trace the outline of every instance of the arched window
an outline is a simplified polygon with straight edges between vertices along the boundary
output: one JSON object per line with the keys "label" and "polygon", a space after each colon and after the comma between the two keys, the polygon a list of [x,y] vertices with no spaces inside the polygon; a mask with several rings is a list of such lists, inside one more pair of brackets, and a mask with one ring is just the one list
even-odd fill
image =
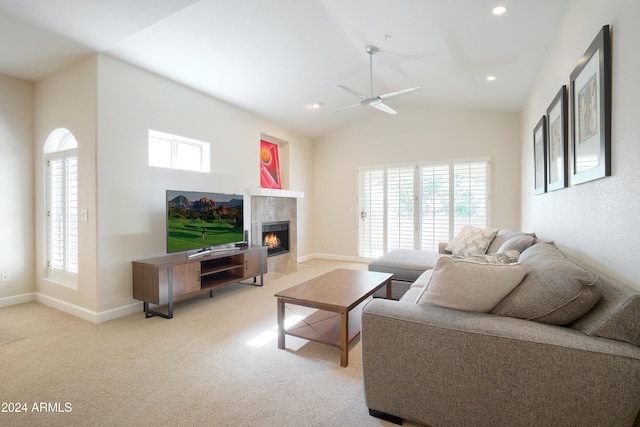
{"label": "arched window", "polygon": [[78,174],[77,141],[71,132],[67,129],[59,128],[50,133],[44,146],[47,182],[46,192],[47,200],[47,221],[46,238],[47,260],[46,277],[67,286],[77,289],[78,257]]}

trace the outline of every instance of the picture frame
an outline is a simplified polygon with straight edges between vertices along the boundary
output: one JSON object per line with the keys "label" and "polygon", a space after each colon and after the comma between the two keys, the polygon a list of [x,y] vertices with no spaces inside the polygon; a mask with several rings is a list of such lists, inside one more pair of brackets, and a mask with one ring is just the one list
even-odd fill
{"label": "picture frame", "polygon": [[554,98],[547,109],[546,113],[547,131],[547,172],[546,176],[547,188],[549,192],[564,188],[568,186],[568,159],[567,155],[568,145],[568,111],[567,86],[563,85]]}
{"label": "picture frame", "polygon": [[281,189],[282,187],[280,172],[278,145],[267,141],[261,140],[260,143],[260,185],[262,188]]}
{"label": "picture frame", "polygon": [[611,175],[611,54],[609,25],[604,25],[571,74],[570,80],[571,84],[572,158],[572,170],[571,185],[580,184]]}
{"label": "picture frame", "polygon": [[547,143],[546,116],[542,116],[538,123],[534,128],[533,133],[534,163],[534,193],[536,195],[545,193],[547,189],[546,170],[546,164],[547,160],[546,151]]}

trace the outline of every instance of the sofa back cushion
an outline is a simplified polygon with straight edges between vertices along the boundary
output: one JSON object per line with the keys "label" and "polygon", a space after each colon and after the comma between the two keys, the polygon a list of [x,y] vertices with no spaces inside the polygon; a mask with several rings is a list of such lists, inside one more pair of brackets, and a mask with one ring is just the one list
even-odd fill
{"label": "sofa back cushion", "polygon": [[640,347],[640,291],[602,275],[600,275],[602,297],[594,307],[584,316],[572,323],[570,327],[581,331],[585,334],[627,342]]}
{"label": "sofa back cushion", "polygon": [[[525,232],[509,229],[500,229],[491,243],[486,253],[496,253],[512,249],[518,250],[521,253],[533,244],[535,237],[535,233],[523,233]],[[506,245],[504,244],[508,241],[510,242]]]}
{"label": "sofa back cushion", "polygon": [[527,264],[528,270],[527,275],[517,288],[497,305],[493,310],[492,314],[519,318],[557,325],[566,325],[581,317],[591,309],[598,301],[600,297],[600,290],[598,286],[598,277],[593,273],[586,270],[567,258],[553,243],[537,243],[522,253],[519,262]]}
{"label": "sofa back cushion", "polygon": [[432,305],[466,311],[489,313],[495,305],[517,286],[526,274],[526,267],[521,264],[495,264],[481,263],[448,257],[444,257],[439,259],[428,282],[414,301],[419,304]]}

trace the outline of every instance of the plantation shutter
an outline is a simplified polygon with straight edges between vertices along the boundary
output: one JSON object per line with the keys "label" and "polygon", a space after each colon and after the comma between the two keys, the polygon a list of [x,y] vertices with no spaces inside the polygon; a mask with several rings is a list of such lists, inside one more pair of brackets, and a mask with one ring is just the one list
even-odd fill
{"label": "plantation shutter", "polygon": [[387,167],[387,183],[386,187],[387,193],[387,247],[386,252],[395,249],[415,249],[414,244],[415,220],[414,210],[415,204],[415,167],[413,166]]}
{"label": "plantation shutter", "polygon": [[450,168],[449,163],[443,163],[439,164],[425,165],[421,167],[421,248],[427,250],[438,251],[438,246],[440,242],[446,242],[450,241],[450,214],[451,210],[449,205],[450,199]]}
{"label": "plantation shutter", "polygon": [[48,208],[47,212],[48,220],[48,228],[47,232],[48,240],[48,277],[64,280],[70,280],[70,276],[78,273],[78,162],[75,150],[52,153],[48,155]]}
{"label": "plantation shutter", "polygon": [[455,235],[466,225],[470,225],[483,228],[488,226],[488,204],[489,200],[488,191],[488,161],[475,161],[473,162],[462,162],[454,163],[453,167],[454,197],[453,235]]}
{"label": "plantation shutter", "polygon": [[467,224],[479,227],[489,227],[489,188],[490,162],[489,157],[470,161],[460,160],[412,165],[393,165],[359,170],[359,206],[360,210],[359,233],[359,257],[378,257],[394,249],[422,249],[438,251],[440,242],[448,242]]}
{"label": "plantation shutter", "polygon": [[384,168],[366,169],[359,170],[359,209],[360,213],[359,230],[359,256],[366,257],[376,257],[384,254],[384,187]]}

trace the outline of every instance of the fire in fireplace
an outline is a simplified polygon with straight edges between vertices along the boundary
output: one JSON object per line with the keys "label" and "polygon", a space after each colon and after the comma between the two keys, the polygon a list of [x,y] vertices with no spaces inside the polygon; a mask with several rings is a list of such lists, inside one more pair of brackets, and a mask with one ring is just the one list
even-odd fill
{"label": "fire in fireplace", "polygon": [[290,221],[282,221],[278,222],[262,223],[262,241],[264,246],[268,246],[267,253],[269,257],[286,253],[288,253],[290,249],[289,230]]}

